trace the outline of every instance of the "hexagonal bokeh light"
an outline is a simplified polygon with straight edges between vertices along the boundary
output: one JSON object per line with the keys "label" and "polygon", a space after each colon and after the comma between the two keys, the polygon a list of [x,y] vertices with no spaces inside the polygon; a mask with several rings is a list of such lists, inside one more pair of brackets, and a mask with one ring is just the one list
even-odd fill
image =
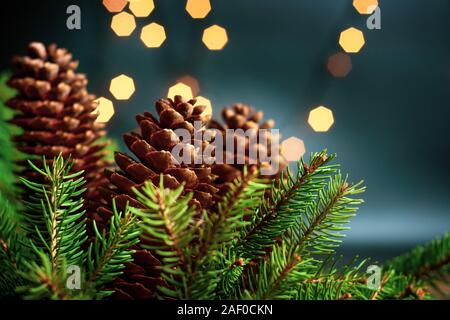
{"label": "hexagonal bokeh light", "polygon": [[345,30],[341,32],[340,36],[339,41],[340,46],[344,49],[345,52],[350,53],[355,53],[359,52],[364,45],[365,41],[363,32],[357,29],[352,27]]}
{"label": "hexagonal bokeh light", "polygon": [[117,36],[123,37],[130,36],[136,27],[136,24],[134,16],[126,12],[122,12],[113,16],[112,20],[111,25],[112,30],[116,33]]}
{"label": "hexagonal bokeh light", "polygon": [[179,82],[169,88],[167,95],[167,97],[172,99],[177,95],[181,95],[184,99],[189,100],[193,98],[193,93],[191,87],[190,88],[187,84],[181,83]]}
{"label": "hexagonal bokeh light", "polygon": [[128,2],[128,0],[103,0],[103,4],[106,9],[110,12],[114,13],[121,12],[125,7]]}
{"label": "hexagonal bokeh light", "polygon": [[165,40],[166,39],[166,35],[164,27],[154,22],[150,24],[143,27],[141,33],[140,37],[142,41],[147,47],[151,48],[155,48],[160,47]]}
{"label": "hexagonal bokeh light", "polygon": [[130,1],[129,8],[132,13],[137,17],[148,17],[155,7],[154,5],[154,1],[152,0],[132,0],[134,1]]}
{"label": "hexagonal bokeh light", "polygon": [[353,0],[353,5],[356,10],[361,14],[372,14],[379,5],[378,2],[378,0]]}
{"label": "hexagonal bokeh light", "polygon": [[123,74],[116,77],[111,80],[110,87],[109,89],[113,96],[118,100],[128,100],[132,95],[135,91],[134,79]]}
{"label": "hexagonal bokeh light", "polygon": [[352,69],[352,62],[350,56],[345,53],[339,52],[335,54],[334,54],[328,58],[327,64],[327,68],[331,75],[335,77],[344,77],[348,75]]}
{"label": "hexagonal bokeh light", "polygon": [[281,145],[281,154],[285,157],[287,161],[298,161],[304,155],[305,151],[305,146],[303,140],[299,139],[295,137],[290,137],[282,142]]}
{"label": "hexagonal bokeh light", "polygon": [[197,96],[200,91],[200,86],[198,80],[192,76],[188,75],[186,75],[176,80],[178,81],[175,82],[180,83],[178,82],[183,83],[187,85],[191,88],[193,95],[193,96]]}
{"label": "hexagonal bokeh light", "polygon": [[93,113],[97,113],[99,114],[95,121],[95,122],[104,123],[108,122],[111,119],[115,112],[114,107],[112,101],[103,97],[100,97],[93,101],[99,104],[98,105],[97,107],[93,112]]}
{"label": "hexagonal bokeh light", "polygon": [[202,105],[206,106],[206,108],[203,112],[203,114],[207,114],[212,116],[213,111],[212,109],[212,105],[210,100],[202,96],[198,96],[194,98],[197,100],[197,101],[195,105]]}
{"label": "hexagonal bokeh light", "polygon": [[202,40],[203,42],[209,50],[222,50],[225,45],[227,44],[228,40],[228,38],[226,29],[222,27],[217,25],[214,25],[204,30]]}
{"label": "hexagonal bokeh light", "polygon": [[201,19],[206,17],[211,10],[211,7],[210,0],[187,0],[185,9],[193,19]]}
{"label": "hexagonal bokeh light", "polygon": [[319,106],[310,111],[308,121],[309,124],[315,132],[325,132],[329,130],[333,124],[334,122],[334,118],[333,114],[331,110],[323,106]]}

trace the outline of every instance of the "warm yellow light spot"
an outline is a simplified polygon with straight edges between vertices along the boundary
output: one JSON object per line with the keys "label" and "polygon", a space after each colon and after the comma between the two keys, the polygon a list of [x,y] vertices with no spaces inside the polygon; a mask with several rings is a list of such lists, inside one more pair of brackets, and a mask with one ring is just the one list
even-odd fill
{"label": "warm yellow light spot", "polygon": [[118,76],[111,80],[110,87],[110,91],[114,97],[118,100],[128,100],[132,95],[135,91],[135,87],[133,79],[123,74]]}
{"label": "warm yellow light spot", "polygon": [[194,96],[198,95],[199,91],[200,91],[200,87],[197,79],[189,75],[186,75],[176,80],[177,84],[179,82],[183,83],[187,85],[191,88],[193,95]]}
{"label": "warm yellow light spot", "polygon": [[192,89],[187,85],[183,83],[176,83],[176,84],[170,87],[168,91],[167,97],[172,99],[177,95],[181,95],[184,99],[189,100],[193,98],[193,96]]}
{"label": "warm yellow light spot", "polygon": [[120,12],[124,9],[128,1],[126,0],[103,0],[103,4],[108,11],[113,13]]}
{"label": "warm yellow light spot", "polygon": [[298,161],[304,155],[305,151],[305,146],[303,140],[299,139],[295,137],[290,137],[282,142],[281,145],[281,153],[284,158],[288,161]]}
{"label": "warm yellow light spot", "polygon": [[226,29],[217,25],[214,25],[204,30],[202,40],[208,49],[213,50],[221,50],[225,46],[228,41],[228,37],[227,34]]}
{"label": "warm yellow light spot", "polygon": [[339,43],[344,50],[345,51],[349,53],[355,53],[359,52],[364,45],[365,43],[364,35],[363,35],[362,31],[352,27],[342,32],[341,32],[340,36]]}
{"label": "warm yellow light spot", "polygon": [[98,113],[98,116],[95,121],[97,122],[104,123],[108,122],[111,119],[115,112],[114,107],[112,101],[103,97],[101,97],[93,101],[98,104],[97,105],[97,109],[92,112],[94,113]]}
{"label": "warm yellow light spot", "polygon": [[189,13],[192,18],[197,19],[201,19],[206,17],[211,10],[211,7],[210,0],[187,0],[186,7],[186,11]]}
{"label": "warm yellow light spot", "polygon": [[349,55],[345,53],[340,52],[333,55],[328,58],[327,67],[328,71],[335,77],[344,77],[348,75],[352,68],[352,63],[351,59]]}
{"label": "warm yellow light spot", "polygon": [[378,6],[378,0],[353,0],[353,5],[358,12],[358,13],[363,14],[372,14]]}
{"label": "warm yellow light spot", "polygon": [[134,16],[126,12],[121,12],[121,13],[114,15],[112,19],[111,27],[115,33],[119,36],[123,37],[131,35],[135,28],[136,28],[136,24]]}
{"label": "warm yellow light spot", "polygon": [[310,111],[308,121],[309,125],[313,128],[314,131],[319,132],[325,132],[329,130],[333,124],[334,123],[334,119],[333,114],[331,110],[323,106],[320,106]]}
{"label": "warm yellow light spot", "polygon": [[198,96],[194,99],[196,99],[196,106],[199,105],[199,106],[202,105],[206,106],[206,108],[203,112],[204,115],[208,115],[212,116],[213,111],[212,109],[212,105],[210,100],[202,96]]}
{"label": "warm yellow light spot", "polygon": [[140,37],[143,42],[147,47],[151,48],[155,48],[160,47],[165,40],[166,39],[166,35],[164,27],[156,23],[152,23],[148,25],[143,27],[141,33]]}
{"label": "warm yellow light spot", "polygon": [[148,17],[155,7],[154,5],[154,1],[152,0],[133,0],[135,1],[130,1],[129,7],[131,12],[137,17]]}

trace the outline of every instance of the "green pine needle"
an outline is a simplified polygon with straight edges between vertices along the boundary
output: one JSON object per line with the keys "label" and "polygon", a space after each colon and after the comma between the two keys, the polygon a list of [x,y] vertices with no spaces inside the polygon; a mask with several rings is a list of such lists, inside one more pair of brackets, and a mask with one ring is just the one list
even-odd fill
{"label": "green pine needle", "polygon": [[31,251],[24,230],[21,229],[20,224],[20,217],[17,212],[17,209],[0,193],[0,278],[0,298],[5,297],[13,297],[15,294],[15,288],[22,283],[21,277],[17,274],[17,271],[25,271],[25,262],[31,259]]}
{"label": "green pine needle", "polygon": [[96,239],[91,244],[88,250],[87,267],[89,275],[85,285],[88,288],[93,291],[92,294],[99,299],[106,297],[113,292],[103,289],[104,286],[112,282],[115,278],[121,274],[125,268],[125,263],[133,261],[132,254],[135,252],[129,248],[139,243],[140,230],[136,219],[130,212],[129,207],[125,208],[124,213],[119,213],[113,200],[113,215],[111,219],[107,235],[105,230],[100,233],[94,220],[93,225],[96,235]]}
{"label": "green pine needle", "polygon": [[53,160],[50,166],[44,157],[43,168],[39,168],[30,161],[30,166],[38,173],[43,176],[44,183],[36,183],[21,177],[22,182],[30,191],[29,195],[24,202],[25,206],[24,218],[25,222],[25,228],[36,250],[42,250],[48,255],[54,269],[59,269],[63,259],[69,265],[82,265],[86,257],[82,249],[83,244],[87,239],[85,224],[82,195],[86,189],[82,186],[86,183],[82,176],[83,172],[71,173],[72,162],[59,155]]}
{"label": "green pine needle", "polygon": [[296,223],[314,201],[319,191],[325,186],[327,181],[336,170],[336,165],[327,165],[327,163],[333,159],[335,155],[329,156],[324,152],[312,154],[309,166],[301,160],[298,166],[298,172],[295,178],[287,170],[287,177],[281,174],[279,179],[274,182],[271,189],[270,195],[259,207],[255,212],[251,224],[242,231],[235,245],[236,249],[242,257],[252,259],[267,255],[267,250]]}
{"label": "green pine needle", "polygon": [[[112,209],[113,213],[108,231],[104,230],[100,233],[94,221],[93,226],[96,236],[86,250],[86,222],[83,198],[85,180],[82,176],[83,172],[71,173],[72,163],[71,159],[64,160],[60,154],[49,165],[44,157],[43,162],[43,169],[30,162],[30,167],[35,171],[43,176],[44,183],[37,183],[21,178],[22,182],[30,190],[28,198],[24,201],[26,209],[23,213],[23,220],[20,224],[26,234],[28,241],[23,240],[33,249],[34,254],[23,263],[25,267],[17,273],[21,276],[24,283],[18,287],[18,293],[27,299],[101,299],[106,297],[112,292],[106,289],[123,271],[127,262],[131,262],[133,251],[129,248],[139,242],[140,231],[135,217],[129,212],[128,208],[120,214],[114,204]],[[80,288],[70,288],[68,284],[70,267],[75,267],[80,271],[79,278]],[[10,234],[12,229],[17,227],[12,223],[7,224],[3,218],[0,223],[2,234]],[[17,240],[13,239],[15,243],[20,244]]]}
{"label": "green pine needle", "polygon": [[195,237],[198,226],[193,223],[195,209],[189,206],[189,202],[192,198],[192,193],[182,197],[183,189],[183,185],[174,190],[165,189],[163,185],[163,178],[161,177],[159,188],[156,188],[151,181],[146,182],[141,191],[135,190],[139,201],[145,205],[148,209],[142,209],[132,208],[131,210],[135,215],[141,219],[141,229],[143,233],[143,238],[154,244],[146,244],[142,247],[151,250],[159,256],[162,263],[161,271],[163,279],[169,284],[169,287],[159,286],[159,296],[167,296],[175,298],[183,298],[191,296],[189,289],[191,280],[189,276],[192,260],[192,253],[190,249],[191,243]]}
{"label": "green pine needle", "polygon": [[[449,281],[450,234],[435,240],[389,262],[380,270],[379,287],[367,286],[373,274],[366,273],[368,259],[355,259],[343,265],[340,258],[335,258],[335,249],[339,246],[349,222],[363,201],[357,197],[365,190],[361,182],[352,185],[339,171],[337,165],[329,163],[335,157],[324,152],[312,154],[308,163],[301,159],[295,176],[289,169],[271,184],[259,177],[257,172],[246,172],[230,184],[228,192],[213,210],[200,212],[190,205],[193,194],[184,192],[183,185],[174,190],[164,188],[162,176],[158,187],[148,180],[135,194],[144,208],[127,208],[119,213],[113,201],[109,230],[99,230],[97,224],[93,222],[94,239],[87,244],[86,225],[83,197],[84,183],[83,172],[71,173],[71,159],[64,160],[60,155],[48,164],[44,158],[42,168],[30,162],[31,168],[43,178],[44,184],[21,179],[28,191],[23,211],[0,192],[0,258],[6,262],[0,265],[0,287],[3,296],[13,297],[17,293],[27,299],[102,299],[111,294],[113,280],[124,272],[126,262],[132,262],[134,250],[129,249],[143,239],[142,247],[151,251],[162,263],[159,267],[162,279],[154,297],[162,299],[331,299],[336,300],[425,299],[434,298],[428,287]],[[70,289],[68,268],[75,265],[80,267],[80,288]]]}

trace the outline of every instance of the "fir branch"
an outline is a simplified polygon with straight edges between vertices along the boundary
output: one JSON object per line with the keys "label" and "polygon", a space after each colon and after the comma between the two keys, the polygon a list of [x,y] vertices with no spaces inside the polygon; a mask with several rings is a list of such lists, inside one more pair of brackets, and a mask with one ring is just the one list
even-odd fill
{"label": "fir branch", "polygon": [[291,236],[298,240],[296,245],[299,249],[299,254],[303,254],[305,250],[313,254],[332,254],[341,241],[339,239],[345,236],[340,232],[349,228],[344,226],[356,213],[358,209],[356,205],[363,203],[363,199],[355,199],[350,197],[365,192],[365,187],[361,187],[362,181],[352,186],[339,173],[331,178],[326,188],[319,190],[318,197],[315,203],[309,206],[305,212],[298,220],[292,231],[295,234]]}
{"label": "fir branch", "polygon": [[270,186],[265,179],[259,178],[258,171],[247,172],[246,167],[242,176],[229,184],[229,190],[220,203],[216,212],[205,212],[203,216],[204,222],[200,230],[198,247],[192,270],[193,285],[192,294],[193,298],[206,299],[216,296],[225,297],[231,294],[233,286],[239,279],[239,274],[243,271],[244,259],[233,256],[233,252],[225,252],[239,233],[248,223],[245,218],[251,215],[260,203],[266,189]]}
{"label": "fir branch", "polygon": [[56,271],[48,255],[42,251],[38,251],[37,254],[40,262],[32,261],[26,263],[28,270],[25,272],[20,272],[23,278],[27,281],[27,285],[18,287],[17,291],[22,295],[24,299],[31,300],[40,300],[44,299],[61,300],[71,300],[88,299],[90,297],[80,290],[70,290],[67,286],[67,265],[64,259],[61,263],[61,267]]}
{"label": "fir branch", "polygon": [[303,162],[303,158],[299,163],[297,176],[295,179],[288,170],[288,176],[285,182],[283,174],[273,183],[269,199],[265,200],[256,212],[252,222],[241,234],[235,245],[236,250],[238,250],[244,258],[257,258],[266,254],[266,249],[271,247],[275,243],[276,239],[282,236],[288,229],[292,227],[300,214],[304,212],[309,204],[314,200],[316,192],[323,187],[325,179],[336,170],[336,166],[332,165],[326,165],[330,160],[334,158],[334,154],[328,157],[325,151],[311,155],[310,166]]}
{"label": "fir branch", "polygon": [[[43,170],[30,163],[34,170],[43,175],[46,182],[42,184],[33,182],[23,179],[24,184],[34,192],[26,203],[27,212],[25,214],[28,233],[34,233],[31,242],[39,261],[26,262],[27,271],[19,273],[27,283],[18,289],[26,299],[66,299],[103,298],[110,294],[104,287],[122,273],[126,263],[131,261],[133,250],[128,249],[139,242],[140,231],[135,217],[126,208],[125,213],[119,213],[113,201],[113,214],[108,231],[99,232],[94,220],[93,226],[96,236],[95,240],[91,243],[87,251],[83,250],[83,245],[86,238],[86,220],[84,216],[82,196],[84,180],[81,176],[82,172],[70,173],[71,167],[71,160],[64,160],[60,155],[52,162],[51,167],[43,160]],[[86,271],[86,276],[80,274],[80,282],[81,287],[77,290],[69,290],[66,283],[68,278],[67,274],[69,266],[77,266],[80,271]],[[30,226],[31,222],[37,223],[35,230]]]}
{"label": "fir branch", "polygon": [[51,168],[43,158],[43,169],[39,168],[29,161],[30,165],[37,173],[42,175],[45,182],[41,183],[32,182],[24,178],[20,179],[31,192],[24,204],[26,208],[24,215],[25,229],[31,238],[31,243],[37,252],[41,250],[47,253],[54,269],[59,269],[63,259],[70,265],[82,265],[85,258],[82,247],[87,238],[85,224],[82,195],[85,190],[83,186],[86,180],[81,176],[84,172],[70,173],[72,163],[70,159],[66,160],[60,155],[52,162]]}
{"label": "fir branch", "polygon": [[406,289],[399,295],[398,294],[397,299],[401,300],[408,299],[421,300],[428,299],[432,299],[433,297],[430,293],[419,287],[420,288],[415,289],[412,285],[408,285]]}
{"label": "fir branch", "polygon": [[[333,239],[343,236],[338,232],[347,229],[343,225],[353,216],[357,209],[353,206],[362,202],[348,197],[363,192],[364,188],[358,188],[359,184],[351,186],[338,174],[330,178],[328,185],[319,191],[316,201],[309,205],[305,213],[299,216],[295,225],[284,234],[280,246],[274,247],[267,263],[262,264],[259,270],[264,270],[270,266],[270,270],[258,276],[260,283],[258,288],[262,293],[257,293],[256,299],[287,299],[293,297],[295,285],[309,278],[317,261],[313,259],[311,254],[329,254],[334,252],[334,248],[338,241]],[[333,282],[334,278],[326,280]]]}
{"label": "fir branch", "polygon": [[413,292],[412,288],[419,288],[417,290],[424,286],[429,286],[436,287],[437,282],[449,283],[448,275],[450,272],[450,233],[447,233],[440,238],[436,239],[425,245],[417,247],[410,252],[395,258],[386,263],[385,270],[392,270],[398,275],[409,278],[409,282],[404,284],[403,291],[403,295],[407,295],[407,293]]}
{"label": "fir branch", "polygon": [[[289,298],[294,297],[295,285],[311,276],[316,261],[310,257],[311,250],[304,251],[309,248],[314,248],[313,253],[331,253],[338,242],[335,238],[341,237],[340,231],[345,230],[343,226],[356,211],[356,206],[363,200],[349,198],[364,191],[359,184],[352,186],[342,179],[340,173],[333,177],[329,176],[336,171],[336,166],[322,166],[329,158],[324,152],[312,155],[309,167],[302,160],[299,164],[299,172],[295,181],[289,173],[287,182],[280,179],[277,188],[272,188],[269,206],[266,201],[261,208],[270,214],[255,219],[255,223],[244,234],[244,241],[254,235],[255,241],[247,243],[247,247],[239,247],[239,239],[236,245],[237,249],[236,257],[252,258],[267,255],[263,262],[247,264],[247,270],[241,284],[244,295],[258,299],[272,299]],[[279,237],[279,243],[274,245],[269,251],[264,247],[270,240],[273,244]],[[261,226],[262,230],[250,229],[257,225]],[[253,253],[246,255],[245,250]],[[263,248],[264,252],[257,252]]]}
{"label": "fir branch", "polygon": [[213,257],[207,255],[208,252],[213,253],[218,252],[218,247],[231,242],[235,239],[236,233],[243,229],[248,223],[245,219],[246,216],[252,215],[254,211],[258,206],[263,198],[265,190],[271,186],[268,183],[265,179],[260,179],[257,171],[249,172],[244,168],[243,175],[228,185],[230,189],[223,199],[218,205],[217,213],[206,213],[204,218],[205,222],[203,237],[200,237],[201,244],[199,248],[199,253],[196,258],[201,261],[206,255],[209,260]]}
{"label": "fir branch", "polygon": [[105,229],[101,234],[98,229],[94,220],[93,226],[96,236],[95,240],[90,246],[88,250],[87,260],[88,270],[88,279],[85,285],[86,290],[91,290],[96,298],[104,298],[112,292],[103,289],[104,286],[111,282],[122,273],[125,267],[125,263],[132,261],[132,254],[135,252],[129,248],[139,243],[140,230],[135,217],[130,212],[128,207],[125,208],[124,213],[119,213],[113,200],[113,215],[110,222],[110,227],[107,235]]}
{"label": "fir branch", "polygon": [[203,213],[203,223],[199,229],[198,242],[193,252],[195,255],[191,272],[191,276],[192,282],[190,291],[192,299],[210,299],[217,296],[224,297],[222,290],[232,289],[234,286],[227,281],[237,280],[240,268],[234,263],[240,259],[229,261],[233,258],[231,252],[225,252],[240,230],[248,223],[245,219],[259,204],[268,185],[266,181],[258,177],[257,171],[248,172],[244,167],[244,174],[229,184],[229,190],[218,205],[217,211]]}
{"label": "fir branch", "polygon": [[20,192],[16,185],[16,178],[14,173],[17,169],[16,162],[19,158],[19,152],[14,146],[12,137],[19,132],[19,128],[8,123],[13,114],[13,110],[6,107],[5,102],[15,95],[16,91],[7,85],[7,81],[10,77],[9,73],[2,73],[0,76],[0,170],[1,174],[0,185],[0,192],[2,192],[4,197],[12,204],[19,206],[18,196]]}
{"label": "fir branch", "polygon": [[297,294],[295,297],[296,300],[336,300],[341,299],[345,296],[347,297],[352,294],[347,293],[345,289],[343,288],[344,282],[336,282],[331,279],[327,279],[322,282],[310,282],[306,283],[298,288]]}
{"label": "fir branch", "polygon": [[15,294],[15,287],[23,283],[22,282],[21,278],[16,271],[25,269],[24,261],[28,261],[31,257],[30,248],[24,232],[20,227],[20,219],[14,206],[10,204],[0,191],[0,261],[2,262],[0,265],[0,297],[13,297]]}
{"label": "fir branch", "polygon": [[405,254],[394,259],[387,263],[387,267],[394,270],[399,273],[412,276],[417,279],[428,279],[438,272],[449,270],[450,266],[450,233],[446,233],[445,235],[438,239],[433,240],[432,242],[423,246],[418,246],[409,253]]}
{"label": "fir branch", "polygon": [[313,259],[303,259],[300,255],[295,252],[295,248],[289,246],[285,241],[280,245],[275,245],[267,261],[259,265],[259,271],[256,279],[250,271],[249,280],[259,282],[253,286],[257,289],[253,298],[258,300],[286,299],[291,299],[294,295],[297,288],[297,284],[308,279],[313,271],[315,270],[315,266],[311,263]]}
{"label": "fir branch", "polygon": [[161,175],[160,185],[157,189],[151,181],[146,182],[141,191],[135,190],[139,201],[145,205],[148,209],[131,208],[132,212],[141,219],[142,223],[140,225],[143,235],[143,239],[147,240],[146,244],[141,245],[147,249],[152,250],[161,258],[162,262],[161,270],[163,279],[167,281],[169,287],[158,287],[160,294],[178,299],[190,298],[192,281],[191,277],[192,263],[191,259],[193,255],[190,248],[190,244],[194,239],[197,232],[197,227],[192,225],[195,208],[188,206],[193,194],[182,196],[183,190],[183,184],[175,190],[164,189],[163,180]]}
{"label": "fir branch", "polygon": [[317,271],[310,277],[297,285],[297,291],[293,297],[294,299],[303,300],[309,300],[313,299],[326,300],[357,299],[367,299],[373,292],[367,288],[367,280],[366,276],[362,271],[368,260],[363,260],[359,261],[357,256],[348,263],[341,267],[336,267],[342,258],[334,259],[330,256],[319,264]]}
{"label": "fir branch", "polygon": [[230,297],[235,297],[243,273],[245,269],[246,262],[243,258],[239,258],[233,263],[226,263],[224,264],[230,266],[221,272],[219,280],[218,286],[216,286],[216,290],[215,295],[220,299],[226,299]]}
{"label": "fir branch", "polygon": [[431,297],[424,289],[418,286],[414,289],[413,277],[395,273],[393,270],[387,270],[383,273],[379,289],[371,292],[367,299],[374,300],[396,300],[427,299]]}
{"label": "fir branch", "polygon": [[370,300],[377,300],[378,296],[384,291],[386,284],[387,283],[389,279],[389,275],[385,273],[383,276],[382,280],[381,280],[379,288],[375,290],[373,294],[371,295]]}

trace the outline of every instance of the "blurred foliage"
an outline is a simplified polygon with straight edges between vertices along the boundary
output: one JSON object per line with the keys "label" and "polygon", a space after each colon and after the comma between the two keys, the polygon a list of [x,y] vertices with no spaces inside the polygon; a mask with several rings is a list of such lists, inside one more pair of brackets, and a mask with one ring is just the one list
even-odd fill
{"label": "blurred foliage", "polygon": [[106,155],[106,159],[111,162],[114,163],[114,153],[117,151],[119,151],[119,145],[116,139],[107,136],[100,138],[98,141],[99,144],[103,144],[105,143],[108,145],[105,147]]}
{"label": "blurred foliage", "polygon": [[16,94],[16,91],[8,86],[7,82],[10,76],[10,72],[2,72],[0,75],[0,170],[1,174],[0,183],[0,191],[11,201],[13,201],[17,190],[14,188],[10,188],[17,183],[13,172],[17,169],[15,162],[19,157],[19,152],[14,147],[12,140],[12,136],[16,134],[20,131],[17,127],[11,125],[7,122],[14,114],[13,110],[5,106],[5,102]]}

